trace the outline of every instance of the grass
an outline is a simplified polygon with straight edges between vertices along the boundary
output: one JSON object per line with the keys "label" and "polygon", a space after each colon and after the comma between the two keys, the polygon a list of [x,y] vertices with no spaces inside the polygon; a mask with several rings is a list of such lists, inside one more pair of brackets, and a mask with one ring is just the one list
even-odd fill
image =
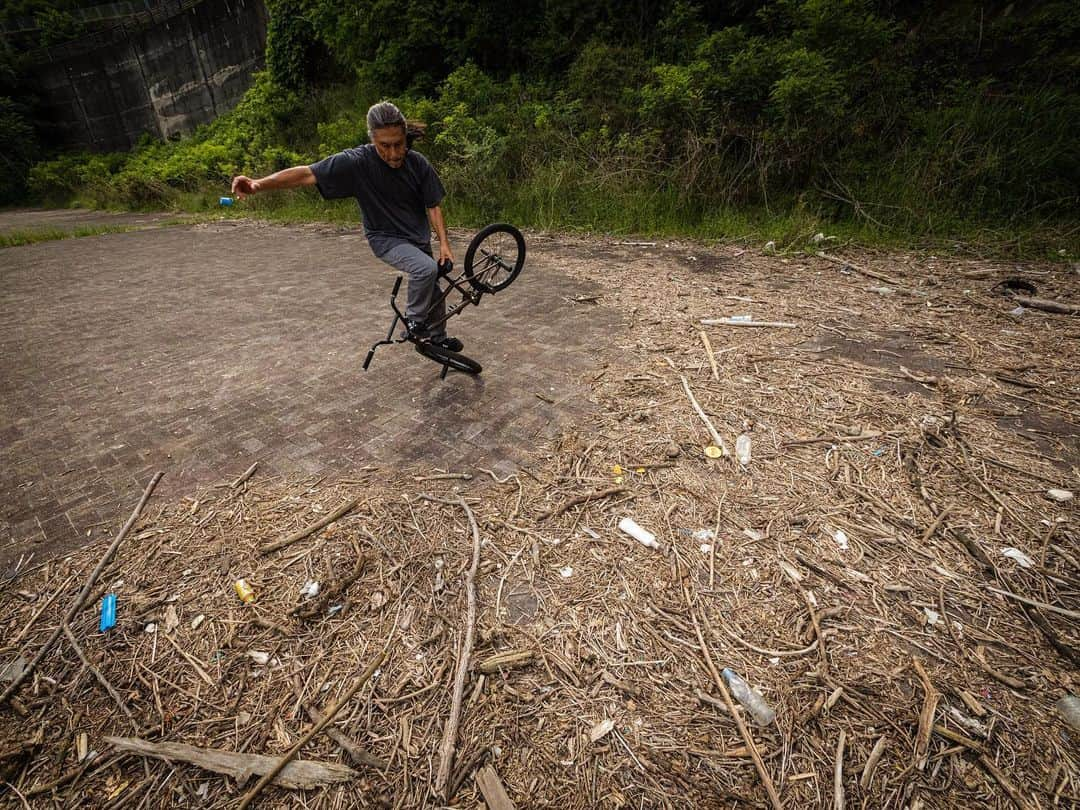
{"label": "grass", "polygon": [[0,248],[4,248],[72,238],[77,238],[127,232],[138,229],[132,226],[102,225],[104,226],[80,226],[71,230],[52,228],[36,230],[26,230],[14,231],[7,234],[0,234]]}

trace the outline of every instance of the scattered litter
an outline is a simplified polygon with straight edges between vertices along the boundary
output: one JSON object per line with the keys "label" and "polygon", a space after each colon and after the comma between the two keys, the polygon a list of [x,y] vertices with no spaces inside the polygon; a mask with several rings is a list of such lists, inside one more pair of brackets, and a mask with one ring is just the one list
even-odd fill
{"label": "scattered litter", "polygon": [[98,632],[105,632],[115,626],[116,620],[117,597],[115,593],[110,593],[105,596],[102,601]]}
{"label": "scattered litter", "polygon": [[748,528],[744,528],[742,533],[754,542],[759,542],[765,539],[765,535],[764,534],[753,529]]}
{"label": "scattered litter", "polygon": [[723,452],[721,448],[715,445],[709,445],[704,448],[704,454],[711,459],[716,459],[723,456]]}
{"label": "scattered litter", "polygon": [[1025,307],[1017,305],[1014,309],[1010,310],[1009,314],[1018,317],[1023,315],[1026,311]]}
{"label": "scattered litter", "polygon": [[567,565],[560,569],[560,575],[564,578],[570,578],[573,574],[574,570],[572,566]]}
{"label": "scattered litter", "polygon": [[924,607],[923,610],[927,625],[934,626],[940,621],[940,614],[932,609]]}
{"label": "scattered litter", "polygon": [[270,658],[270,654],[262,651],[249,650],[246,654],[259,665],[268,665]]}
{"label": "scattered litter", "polygon": [[849,541],[848,537],[844,531],[839,529],[829,531],[832,537],[841,551],[847,551],[849,548]]}
{"label": "scattered litter", "polygon": [[771,240],[766,242],[764,246],[765,251],[771,252],[776,250],[776,243]]}
{"label": "scattered litter", "polygon": [[654,534],[641,527],[632,519],[628,517],[624,517],[618,524],[619,529],[626,533],[644,545],[654,549],[659,549],[659,545]]}
{"label": "scattered litter", "polygon": [[1007,557],[1017,562],[1022,568],[1030,568],[1034,566],[1034,561],[1025,553],[1013,547],[1007,547],[1002,550],[1003,556]]}
{"label": "scattered litter", "polygon": [[691,535],[692,539],[699,542],[710,542],[714,540],[716,536],[714,529],[704,528],[694,531]]}
{"label": "scattered litter", "polygon": [[1048,490],[1046,494],[1049,499],[1059,503],[1063,503],[1071,501],[1074,496],[1073,492],[1066,490],[1053,488]]}
{"label": "scattered litter", "polygon": [[895,292],[894,288],[886,286],[873,286],[868,288],[869,291],[876,293],[883,296],[890,295]]}
{"label": "scattered litter", "polygon": [[190,625],[192,630],[198,629],[201,624],[205,621],[205,614],[200,614],[195,616]]}
{"label": "scattered litter", "polygon": [[320,590],[320,583],[317,581],[308,581],[303,587],[300,592],[300,594],[304,599],[309,599],[317,596]]}
{"label": "scattered litter", "polygon": [[732,695],[751,715],[758,726],[767,726],[775,722],[775,713],[762,696],[754,690],[737,674],[729,668],[723,668],[722,675],[724,681]]}
{"label": "scattered litter", "polygon": [[338,604],[329,607],[327,611],[327,616],[333,616],[340,612],[344,609],[344,604]]}
{"label": "scattered litter", "polygon": [[148,634],[152,634],[156,633],[157,629],[157,623],[147,623],[144,628],[144,632]]}
{"label": "scattered litter", "polygon": [[245,579],[238,579],[234,584],[235,592],[242,602],[249,604],[255,602],[255,594],[251,586],[247,583]]}
{"label": "scattered litter", "polygon": [[745,467],[749,465],[751,461],[752,447],[752,441],[750,435],[743,433],[737,437],[736,444],[736,455],[741,465]]}
{"label": "scattered litter", "polygon": [[701,544],[699,548],[702,554],[707,555],[712,552],[713,546],[709,544]]}

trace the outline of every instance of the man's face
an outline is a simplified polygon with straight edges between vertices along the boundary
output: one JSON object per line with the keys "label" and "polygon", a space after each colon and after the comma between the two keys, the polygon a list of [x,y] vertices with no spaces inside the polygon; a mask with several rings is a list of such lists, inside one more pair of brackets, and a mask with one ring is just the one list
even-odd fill
{"label": "man's face", "polygon": [[372,134],[372,141],[380,158],[392,168],[397,169],[402,167],[407,150],[406,145],[406,136],[403,127],[395,126],[376,130]]}

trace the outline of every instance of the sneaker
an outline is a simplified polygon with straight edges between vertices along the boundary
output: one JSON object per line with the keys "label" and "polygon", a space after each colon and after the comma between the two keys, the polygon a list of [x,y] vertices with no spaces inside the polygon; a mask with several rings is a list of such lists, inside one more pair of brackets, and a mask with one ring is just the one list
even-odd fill
{"label": "sneaker", "polygon": [[410,319],[405,320],[405,331],[401,333],[401,337],[406,338],[410,337],[422,340],[429,337],[429,330],[427,326],[424,322]]}
{"label": "sneaker", "polygon": [[461,340],[454,337],[447,336],[440,339],[432,339],[432,343],[450,351],[459,352],[463,349],[464,344]]}

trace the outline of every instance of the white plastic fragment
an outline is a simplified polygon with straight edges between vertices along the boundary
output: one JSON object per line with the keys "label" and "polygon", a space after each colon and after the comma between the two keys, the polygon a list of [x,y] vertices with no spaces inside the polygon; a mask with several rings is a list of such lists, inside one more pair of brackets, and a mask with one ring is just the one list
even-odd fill
{"label": "white plastic fragment", "polygon": [[1062,503],[1068,502],[1073,499],[1074,495],[1071,491],[1053,488],[1047,491],[1046,496],[1055,502]]}
{"label": "white plastic fragment", "polygon": [[320,587],[320,583],[316,581],[308,581],[301,590],[301,596],[309,599],[314,597],[319,593]]}
{"label": "white plastic fragment", "polygon": [[924,607],[923,610],[925,616],[928,624],[932,626],[937,624],[940,619],[940,614],[928,608]]}
{"label": "white plastic fragment", "polygon": [[266,665],[269,661],[270,657],[268,653],[260,651],[248,650],[247,655],[260,665]]}
{"label": "white plastic fragment", "polygon": [[573,574],[574,570],[571,566],[567,565],[560,569],[560,575],[564,578],[570,578]]}
{"label": "white plastic fragment", "polygon": [[659,545],[654,534],[641,527],[632,519],[628,517],[624,517],[618,524],[618,528],[644,545],[654,549],[659,549]]}
{"label": "white plastic fragment", "polygon": [[693,532],[691,536],[694,540],[701,542],[709,542],[715,539],[715,531],[712,529],[705,528]]}
{"label": "white plastic fragment", "polygon": [[711,553],[713,547],[709,544],[701,544],[699,548],[701,553],[706,555]]}
{"label": "white plastic fragment", "polygon": [[1002,555],[1015,561],[1019,565],[1024,568],[1030,568],[1034,566],[1034,562],[1028,555],[1016,548],[1012,547],[1007,547],[1002,550]]}
{"label": "white plastic fragment", "polygon": [[837,529],[832,531],[832,536],[840,550],[845,551],[849,549],[849,542],[846,534],[843,530]]}

